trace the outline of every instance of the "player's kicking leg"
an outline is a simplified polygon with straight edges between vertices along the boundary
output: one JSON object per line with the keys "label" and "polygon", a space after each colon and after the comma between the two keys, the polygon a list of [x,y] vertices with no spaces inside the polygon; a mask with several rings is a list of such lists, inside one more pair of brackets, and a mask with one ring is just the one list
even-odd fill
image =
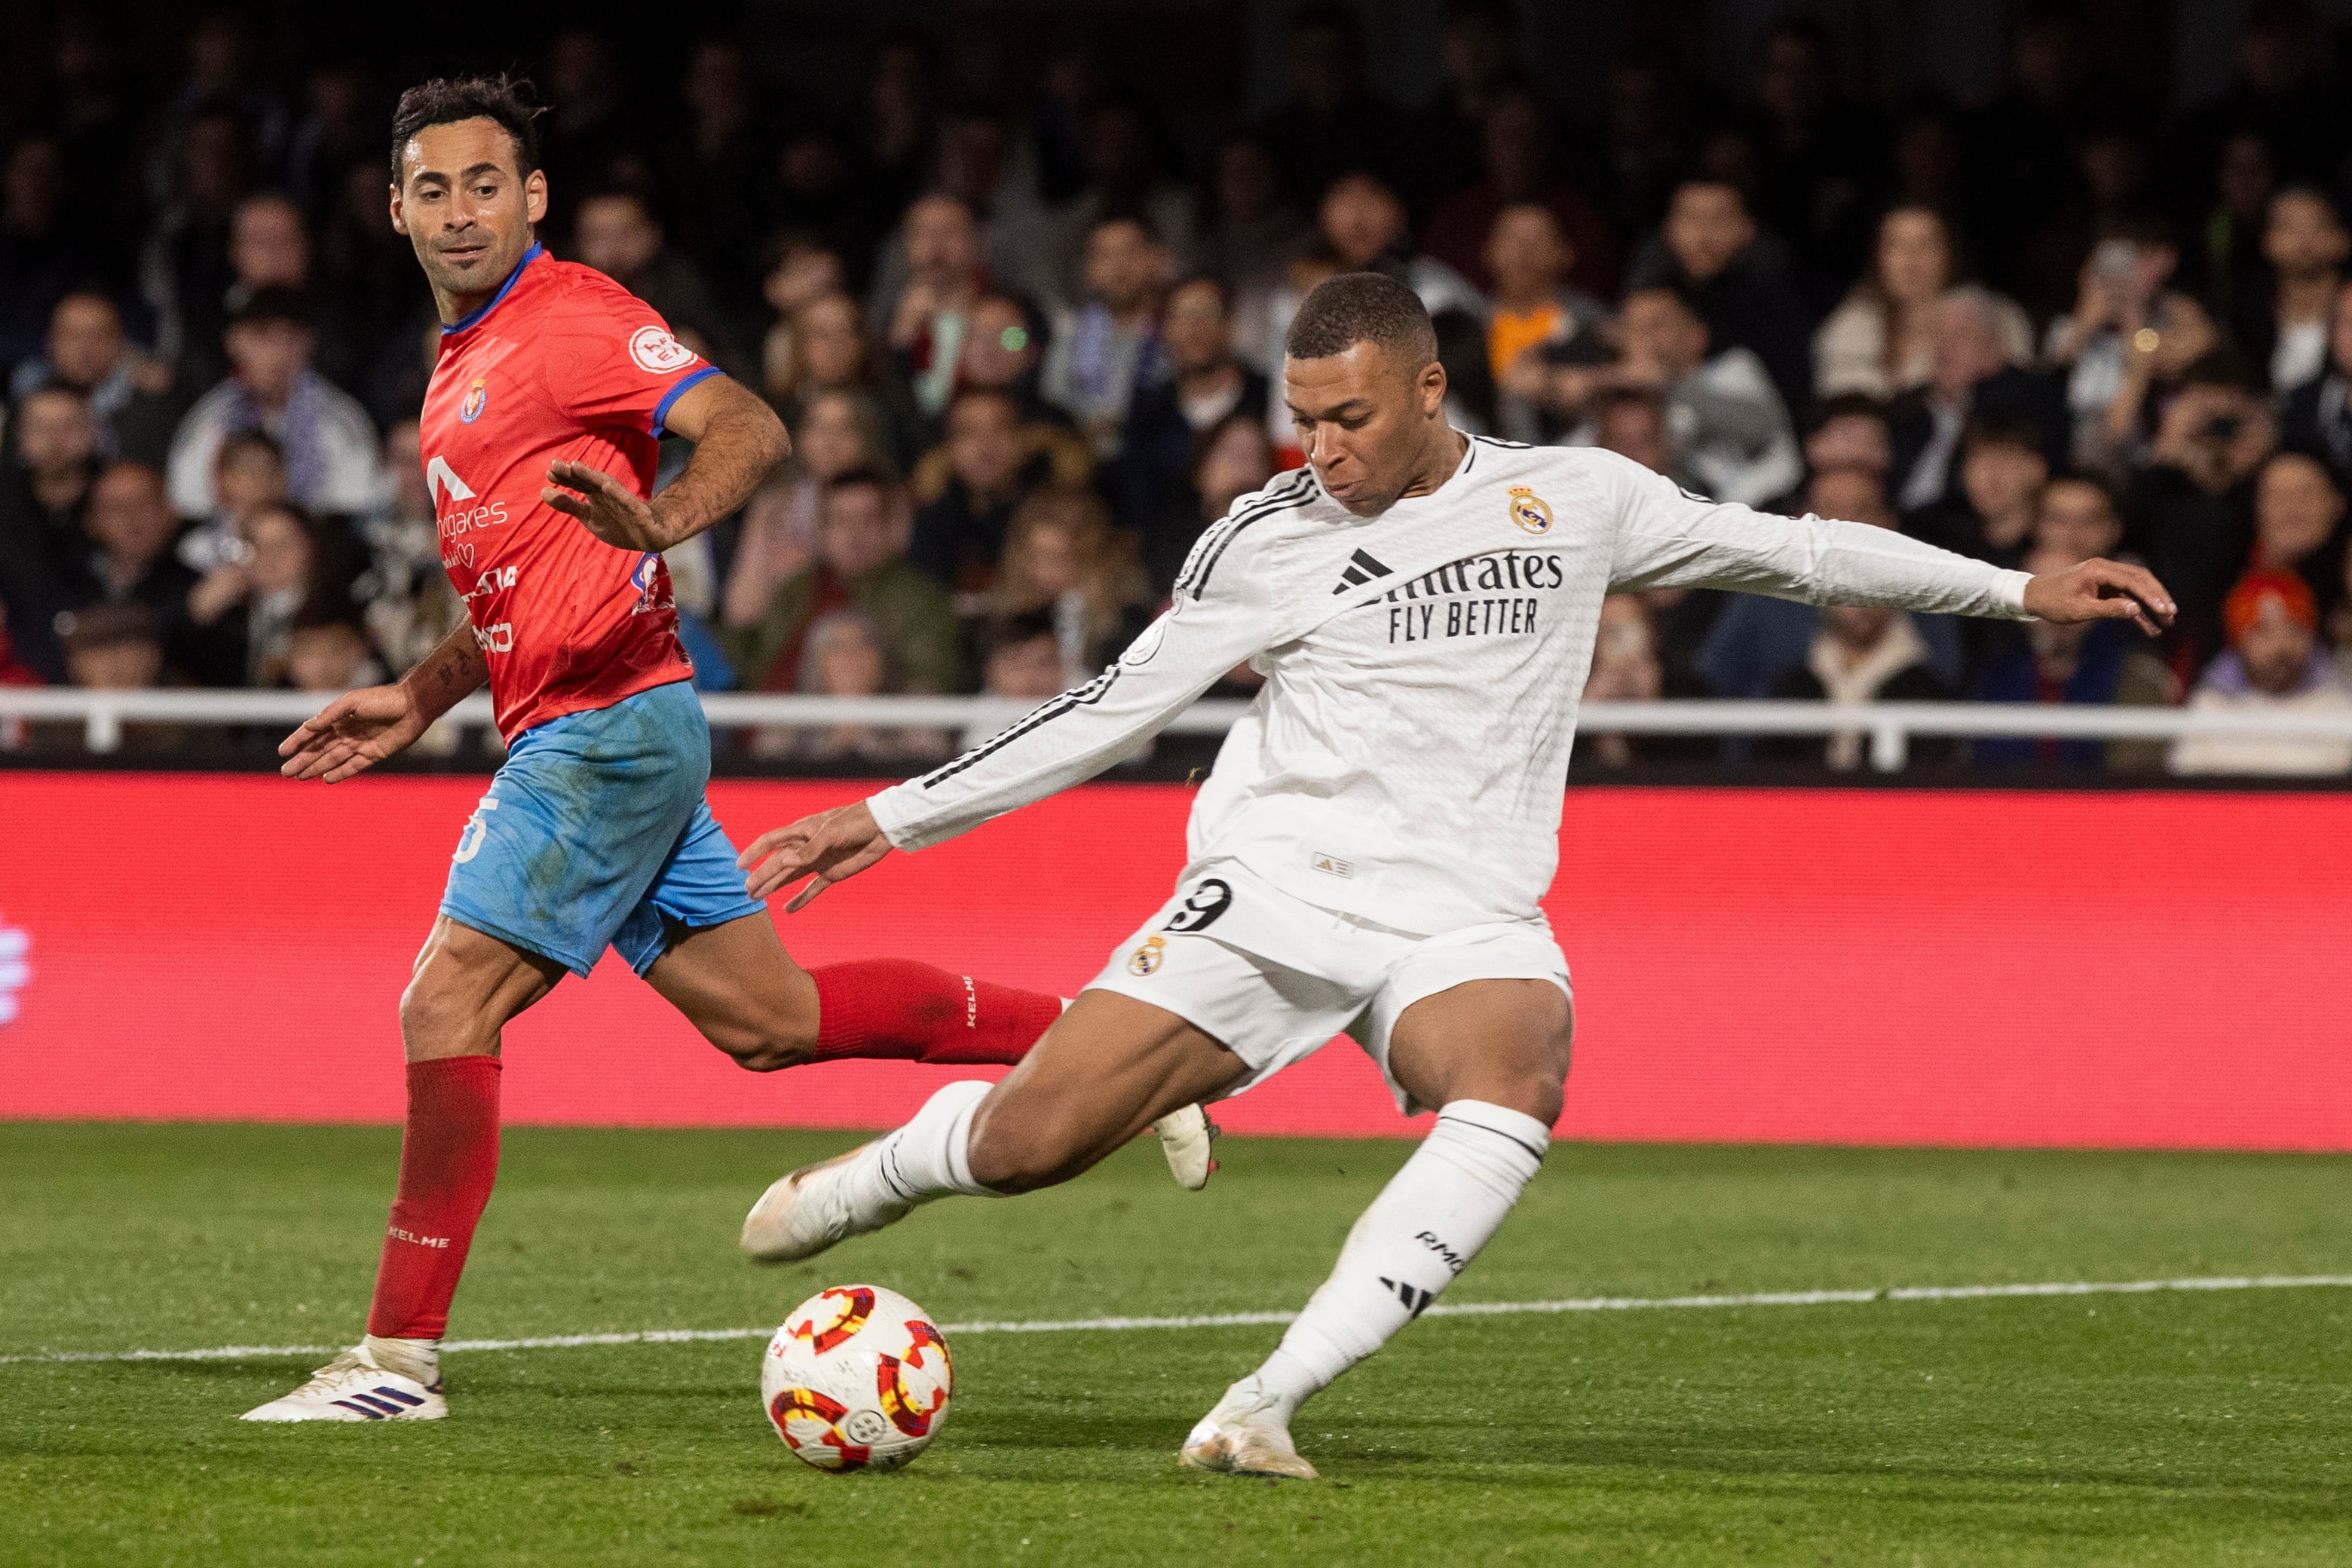
{"label": "player's kicking leg", "polygon": [[408,1094],[399,1179],[364,1338],[292,1392],[247,1413],[245,1419],[268,1422],[435,1419],[447,1415],[438,1364],[439,1343],[471,1239],[495,1180],[499,1151],[499,1037],[504,1024],[549,993],[565,967],[442,915],[420,955],[400,1008]]}
{"label": "player's kicking leg", "polygon": [[761,1262],[784,1262],[810,1257],[851,1236],[881,1228],[926,1201],[950,1194],[1003,1194],[1054,1184],[1080,1173],[1167,1114],[1213,1098],[1247,1075],[1246,1064],[1212,1037],[1171,1012],[1110,992],[1089,989],[1000,1084],[964,1080],[940,1089],[907,1125],[847,1154],[791,1173],[772,1185],[747,1216],[741,1237],[744,1251]]}
{"label": "player's kicking leg", "polygon": [[1549,980],[1477,980],[1423,998],[1404,1010],[1391,1032],[1389,1072],[1421,1104],[1441,1107],[1432,1132],[1352,1227],[1333,1271],[1263,1364],[1234,1385],[1192,1430],[1181,1450],[1185,1464],[1212,1470],[1312,1477],[1315,1470],[1295,1452],[1288,1427],[1300,1404],[1380,1347],[1428,1307],[1491,1238],[1539,1165],[1560,1107],[1573,1021],[1568,997]]}

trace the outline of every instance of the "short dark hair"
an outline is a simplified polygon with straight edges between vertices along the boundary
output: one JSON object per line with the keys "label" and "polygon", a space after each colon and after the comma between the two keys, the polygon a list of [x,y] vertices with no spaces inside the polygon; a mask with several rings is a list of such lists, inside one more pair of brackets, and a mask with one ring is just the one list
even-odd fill
{"label": "short dark hair", "polygon": [[857,464],[835,476],[824,488],[827,497],[851,489],[870,488],[880,491],[886,499],[896,493],[898,487],[895,479],[886,469],[872,464]]}
{"label": "short dark hair", "polygon": [[1285,349],[1289,357],[1316,360],[1341,354],[1358,342],[1370,342],[1415,372],[1438,357],[1437,335],[1429,313],[1418,296],[1402,282],[1380,273],[1352,271],[1328,279],[1307,293],[1286,333]]}
{"label": "short dark hair", "polygon": [[272,285],[257,289],[236,309],[231,317],[231,325],[278,322],[310,330],[314,323],[313,313],[306,298],[299,290],[285,286]]}
{"label": "short dark hair", "polygon": [[1864,417],[1874,420],[1884,427],[1890,424],[1887,411],[1880,402],[1866,393],[1849,391],[1817,398],[1808,409],[1803,424],[1803,434],[1810,437],[1832,422],[1843,418]]}
{"label": "short dark hair", "polygon": [[1044,610],[1032,610],[996,616],[983,624],[976,639],[982,660],[993,658],[999,651],[1043,637],[1058,637],[1056,623],[1051,613]]}
{"label": "short dark hair", "polygon": [[536,121],[543,108],[530,101],[532,90],[528,81],[501,73],[497,75],[430,79],[406,89],[400,99],[393,115],[390,155],[393,184],[399,186],[403,181],[402,163],[406,146],[423,129],[479,118],[490,119],[507,132],[515,145],[519,175],[527,176],[540,166]]}
{"label": "short dark hair", "polygon": [[1971,416],[1961,430],[1960,447],[1964,453],[1987,447],[2002,447],[2025,451],[2046,460],[2046,444],[2043,432],[2032,421],[2019,416],[2000,413],[1985,413]]}

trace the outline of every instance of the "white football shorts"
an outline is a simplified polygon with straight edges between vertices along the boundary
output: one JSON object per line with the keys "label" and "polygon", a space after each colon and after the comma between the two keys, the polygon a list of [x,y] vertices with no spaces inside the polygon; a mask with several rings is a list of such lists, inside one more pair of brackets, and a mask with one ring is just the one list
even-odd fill
{"label": "white football shorts", "polygon": [[1234,861],[1218,861],[1189,870],[1174,896],[1114,953],[1088,987],[1114,992],[1174,1013],[1235,1052],[1251,1070],[1228,1094],[1241,1093],[1345,1033],[1376,1062],[1402,1110],[1408,1115],[1423,1111],[1391,1073],[1388,1057],[1391,1031],[1403,1010],[1425,997],[1474,980],[1548,979],[1573,1000],[1568,964],[1545,920],[1492,922],[1431,936],[1408,933],[1308,904],[1261,879]]}

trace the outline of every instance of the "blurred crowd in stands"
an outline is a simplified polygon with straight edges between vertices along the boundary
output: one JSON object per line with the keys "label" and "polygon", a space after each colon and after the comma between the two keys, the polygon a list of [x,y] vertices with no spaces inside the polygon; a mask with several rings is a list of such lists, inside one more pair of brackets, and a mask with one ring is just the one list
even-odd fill
{"label": "blurred crowd in stands", "polygon": [[[1082,46],[1053,58],[1027,101],[958,99],[932,41],[894,35],[874,45],[856,101],[830,115],[772,99],[739,40],[700,42],[666,100],[630,99],[611,37],[563,32],[538,60],[553,251],[611,274],[785,416],[796,452],[740,513],[669,556],[701,685],[719,690],[1049,696],[1086,678],[1156,612],[1198,531],[1299,456],[1278,394],[1282,331],[1304,291],[1341,270],[1379,268],[1409,282],[1435,314],[1458,426],[1525,441],[1607,447],[1714,498],[1860,521],[2036,572],[2099,553],[2145,561],[2179,598],[2179,627],[2153,645],[2126,628],[1974,623],[1690,592],[1611,600],[1589,694],[2352,709],[2346,497],[2352,489],[2352,115],[2309,7],[2257,0],[2227,93],[2175,113],[2100,72],[2097,45],[2064,10],[2023,9],[2010,28],[2006,89],[1982,107],[1844,97],[1832,35],[1799,18],[1768,33],[1744,99],[1629,50],[1585,120],[1518,69],[1507,0],[1462,0],[1445,13],[1441,92],[1410,107],[1368,90],[1357,24],[1345,7],[1304,5],[1289,25],[1287,101],[1193,147]],[[7,396],[0,502],[0,681],[336,689],[398,675],[464,616],[441,567],[414,423],[438,337],[415,261],[386,220],[388,82],[348,63],[266,80],[247,26],[226,15],[192,25],[176,87],[134,102],[102,32],[68,16],[58,22],[47,94],[20,112],[0,163],[0,381]],[[2352,742],[2218,738],[2179,744],[1987,740],[1961,749],[1978,766],[2345,773]],[[887,770],[937,753],[947,737],[850,726],[740,738],[754,755]],[[1670,754],[1690,743],[1594,735],[1580,761],[1600,768]],[[1837,768],[1862,763],[1860,736],[1780,744]]]}

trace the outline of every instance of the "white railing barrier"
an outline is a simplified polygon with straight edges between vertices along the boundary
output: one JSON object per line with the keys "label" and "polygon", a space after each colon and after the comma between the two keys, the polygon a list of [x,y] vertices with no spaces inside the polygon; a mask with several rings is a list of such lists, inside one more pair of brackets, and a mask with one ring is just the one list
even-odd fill
{"label": "white railing barrier", "polygon": [[[2156,740],[2212,734],[2352,738],[2352,713],[2216,712],[2171,708],[1971,703],[1841,704],[1798,701],[1678,700],[1584,704],[1578,727],[1586,735],[1823,735],[1857,731],[1868,735],[1873,766],[1888,773],[1903,768],[1916,736]],[[327,700],[319,694],[289,691],[129,690],[0,687],[0,719],[81,722],[88,751],[103,754],[119,750],[126,723],[158,722],[189,726],[281,725],[290,729],[320,710]],[[709,692],[701,699],[712,727],[871,725],[952,731],[968,745],[996,732],[1034,708],[1032,703],[976,697],[845,698]],[[1239,700],[1202,700],[1177,717],[1166,733],[1223,734],[1248,706]],[[488,700],[478,694],[459,704],[448,717],[460,726],[489,726],[492,715]]]}

